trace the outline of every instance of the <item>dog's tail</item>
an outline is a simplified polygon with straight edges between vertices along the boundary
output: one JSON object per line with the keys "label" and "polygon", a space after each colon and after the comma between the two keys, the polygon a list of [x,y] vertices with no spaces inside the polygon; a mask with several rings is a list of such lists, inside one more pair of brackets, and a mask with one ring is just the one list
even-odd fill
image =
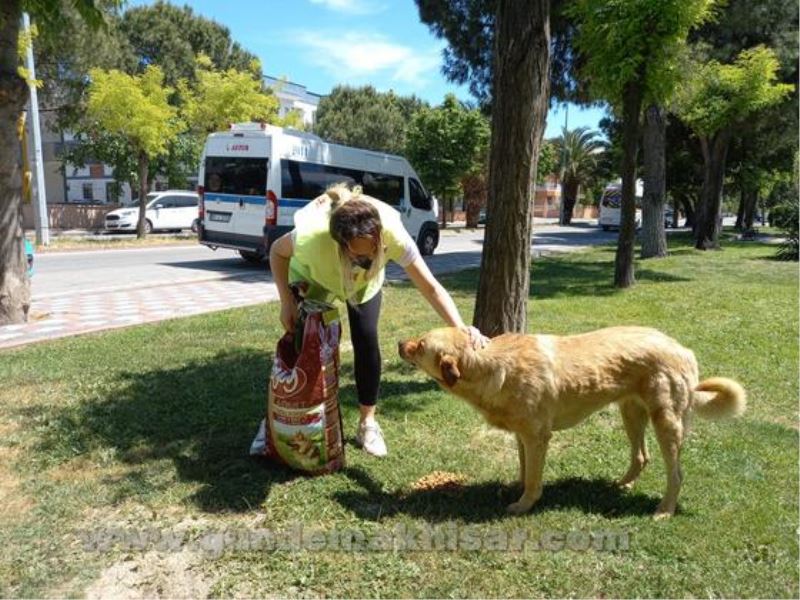
{"label": "dog's tail", "polygon": [[716,377],[704,380],[697,385],[694,391],[694,407],[697,413],[704,418],[713,419],[739,416],[745,411],[747,402],[745,389],[735,380],[722,377]]}

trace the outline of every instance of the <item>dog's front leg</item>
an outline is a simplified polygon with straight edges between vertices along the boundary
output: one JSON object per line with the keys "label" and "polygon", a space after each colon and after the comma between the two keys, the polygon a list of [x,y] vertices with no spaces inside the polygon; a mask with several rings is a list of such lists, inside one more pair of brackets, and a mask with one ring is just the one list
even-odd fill
{"label": "dog's front leg", "polygon": [[525,447],[519,435],[516,435],[517,447],[518,447],[519,469],[519,481],[524,489],[526,479],[525,474],[526,470],[525,455]]}
{"label": "dog's front leg", "polygon": [[532,435],[527,434],[520,437],[523,446],[524,460],[524,492],[518,501],[509,505],[506,510],[513,514],[522,514],[528,511],[538,501],[542,494],[542,478],[544,462],[551,434],[549,430]]}

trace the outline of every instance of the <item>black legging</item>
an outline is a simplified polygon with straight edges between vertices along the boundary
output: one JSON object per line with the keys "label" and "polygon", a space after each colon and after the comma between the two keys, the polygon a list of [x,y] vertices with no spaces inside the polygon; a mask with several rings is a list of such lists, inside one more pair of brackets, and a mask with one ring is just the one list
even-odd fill
{"label": "black legging", "polygon": [[381,306],[382,294],[380,290],[374,297],[365,303],[354,306],[347,302],[351,337],[354,354],[354,362],[355,380],[359,403],[366,406],[374,406],[377,402],[379,393],[381,370],[381,357],[378,339],[378,322]]}

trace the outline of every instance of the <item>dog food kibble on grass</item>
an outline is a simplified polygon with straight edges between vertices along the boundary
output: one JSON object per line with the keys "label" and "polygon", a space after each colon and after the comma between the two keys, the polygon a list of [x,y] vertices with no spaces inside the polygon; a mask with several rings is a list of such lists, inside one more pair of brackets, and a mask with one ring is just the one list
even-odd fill
{"label": "dog food kibble on grass", "polygon": [[437,489],[440,490],[455,490],[460,488],[467,480],[466,476],[459,474],[440,471],[435,471],[417,480],[411,487],[415,491],[424,491]]}

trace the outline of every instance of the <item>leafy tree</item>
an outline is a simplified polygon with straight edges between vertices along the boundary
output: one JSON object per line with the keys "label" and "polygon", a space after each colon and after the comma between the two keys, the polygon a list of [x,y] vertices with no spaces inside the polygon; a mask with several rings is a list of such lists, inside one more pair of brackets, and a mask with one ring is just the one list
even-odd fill
{"label": "leafy tree", "polygon": [[[494,64],[494,49],[498,0],[416,0],[421,21],[427,25],[437,37],[446,39],[448,44],[443,53],[444,60],[443,71],[448,79],[459,84],[466,84],[485,112],[491,113]],[[563,102],[573,102],[585,104],[590,102],[585,84],[576,75],[584,58],[572,49],[575,30],[573,19],[564,12],[568,2],[552,2],[549,22],[551,35],[550,90],[553,99]]]}
{"label": "leafy tree", "polygon": [[585,58],[581,73],[589,82],[593,97],[607,100],[621,112],[623,128],[622,197],[620,232],[616,256],[614,282],[617,287],[626,288],[634,283],[633,254],[635,239],[635,180],[642,105],[664,102],[673,92],[680,74],[677,62],[689,31],[711,16],[712,0],[576,0],[566,11],[577,23],[576,48]]}
{"label": "leafy tree", "polygon": [[557,146],[556,140],[544,140],[541,145],[537,171],[535,179],[536,183],[544,183],[546,177],[557,173],[559,168],[560,155]]}
{"label": "leafy tree", "polygon": [[406,154],[425,183],[444,203],[442,209],[442,225],[446,223],[446,209],[458,193],[461,181],[469,173],[478,170],[487,146],[489,133],[487,120],[476,110],[469,110],[458,101],[454,95],[448,94],[440,107],[420,109],[413,117],[407,136]]}
{"label": "leafy tree", "polygon": [[695,246],[699,249],[719,248],[719,235],[721,227],[720,211],[727,154],[734,127],[758,111],[780,102],[791,90],[791,85],[776,83],[779,64],[773,51],[763,45],[741,52],[733,64],[722,64],[715,60],[702,63],[695,62],[689,71],[691,75],[683,85],[677,98],[677,111],[680,117],[698,136],[704,160],[704,177],[698,221],[695,231]]}
{"label": "leafy tree", "polygon": [[402,153],[406,145],[406,135],[413,113],[425,104],[415,98],[399,98],[391,92],[387,93],[378,93],[372,85],[355,88],[348,86],[337,86],[325,97],[319,103],[316,116],[315,133],[331,142],[396,154]]}
{"label": "leafy tree", "polygon": [[145,237],[146,198],[148,189],[148,170],[150,161],[167,153],[168,145],[184,128],[177,118],[177,110],[169,104],[168,99],[173,90],[165,85],[161,69],[156,66],[149,66],[142,75],[133,76],[117,71],[104,71],[94,68],[90,73],[91,80],[87,110],[87,117],[96,123],[97,128],[123,140],[131,156],[136,157],[138,170],[139,192],[139,215],[137,229],[137,237]]}
{"label": "leafy tree", "polygon": [[247,71],[242,71],[232,68],[222,71],[213,70],[209,57],[202,55],[198,59],[197,82],[192,86],[184,80],[178,83],[179,94],[183,100],[183,115],[193,131],[204,134],[225,129],[233,122],[260,121],[277,124],[279,104],[277,99],[270,91],[264,91],[260,77],[260,68],[255,60]]}
{"label": "leafy tree", "polygon": [[525,331],[530,277],[531,182],[536,175],[548,102],[548,76],[550,69],[550,0],[462,0],[455,2],[443,0],[416,0],[421,18],[437,36],[447,39],[448,47],[445,51],[445,73],[451,80],[469,84],[472,92],[486,108],[491,104],[492,123],[489,162],[487,224],[478,293],[473,321],[482,330],[492,335],[507,331]]}
{"label": "leafy tree", "polygon": [[[160,0],[153,5],[133,7],[125,11],[119,24],[119,28],[129,45],[139,73],[151,65],[158,65],[164,74],[165,84],[175,87],[181,79],[194,81],[198,73],[196,57],[202,54],[208,57],[216,69],[224,71],[232,69],[242,72],[249,71],[256,57],[232,40],[229,29],[218,23],[196,14],[189,6],[179,7]],[[262,75],[259,67],[256,75],[260,81]]]}
{"label": "leafy tree", "polygon": [[603,142],[597,139],[597,132],[589,130],[588,126],[571,130],[564,129],[561,136],[555,140],[555,146],[559,162],[558,171],[562,184],[562,191],[560,225],[570,225],[580,186],[588,183],[593,179],[599,155],[603,147]]}
{"label": "leafy tree", "polygon": [[[65,13],[64,4],[58,0],[4,0],[0,5],[0,325],[25,322],[30,304],[30,282],[27,275],[27,265],[24,251],[21,212],[21,190],[22,184],[20,143],[17,132],[17,124],[22,110],[28,99],[28,84],[19,74],[20,57],[18,51],[21,18],[23,10],[28,11],[37,25],[41,40],[48,40],[53,33],[66,25],[61,19]],[[94,26],[99,27],[102,22],[102,14],[94,0],[73,0],[72,4],[84,20]]]}

